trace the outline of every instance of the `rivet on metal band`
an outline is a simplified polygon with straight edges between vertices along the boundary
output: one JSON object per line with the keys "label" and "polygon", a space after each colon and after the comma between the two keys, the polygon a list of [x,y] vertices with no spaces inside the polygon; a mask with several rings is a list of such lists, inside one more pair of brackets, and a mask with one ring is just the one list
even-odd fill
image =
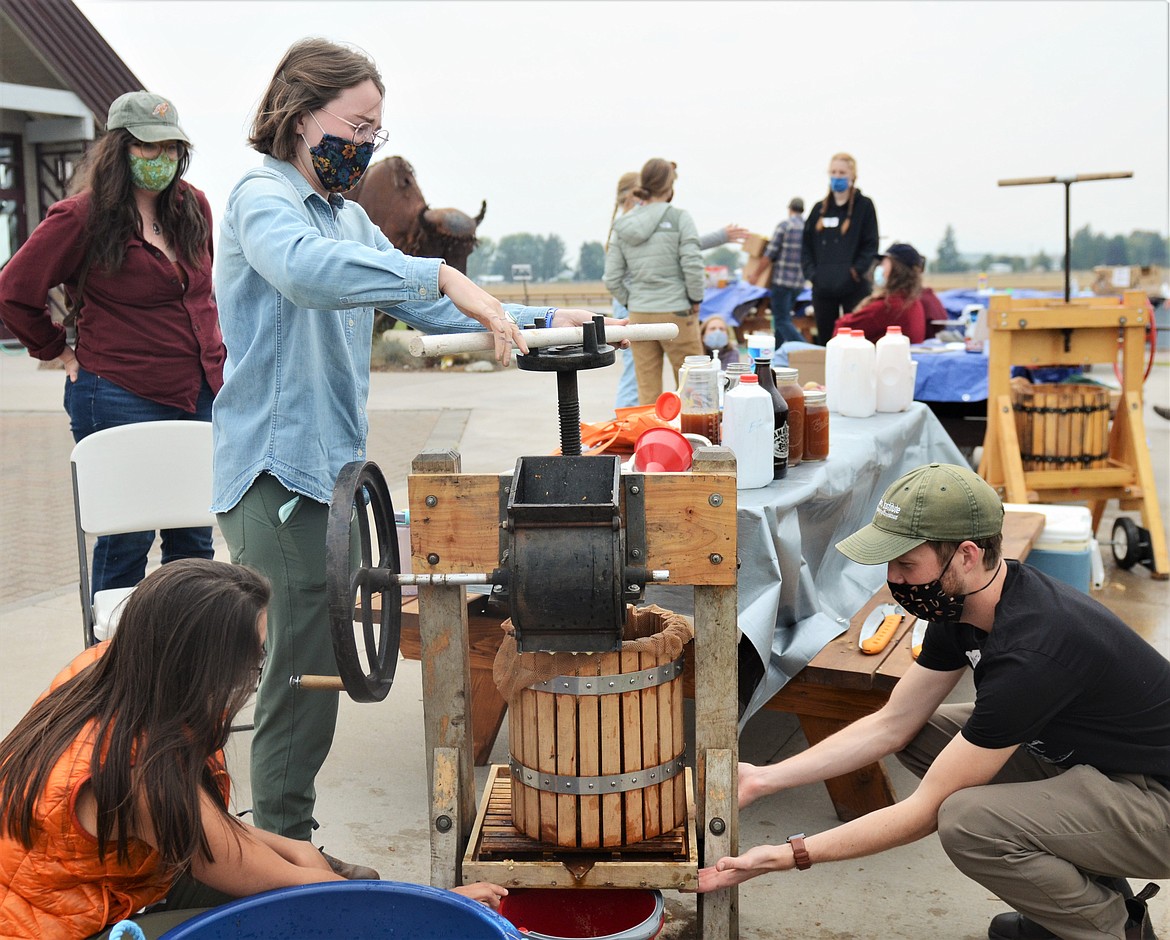
{"label": "rivet on metal band", "polygon": [[[655,687],[671,681],[682,675],[684,667],[684,657],[679,658],[665,665],[634,673],[625,673],[615,676],[557,676],[543,682],[531,684],[528,688],[537,691],[580,696],[608,694],[608,690],[615,689],[625,692],[636,691]],[[598,688],[602,683],[606,683],[606,689]],[[616,683],[618,679],[626,680],[621,684]]]}

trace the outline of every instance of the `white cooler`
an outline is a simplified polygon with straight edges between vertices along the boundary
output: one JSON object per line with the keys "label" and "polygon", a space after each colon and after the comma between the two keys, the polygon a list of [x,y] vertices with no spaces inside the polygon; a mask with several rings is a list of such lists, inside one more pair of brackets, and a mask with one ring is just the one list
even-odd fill
{"label": "white cooler", "polygon": [[1046,517],[1046,523],[1029,554],[1026,563],[1047,574],[1087,593],[1091,587],[1103,587],[1104,576],[1099,547],[1093,535],[1091,513],[1087,507],[1075,505],[1039,504],[1005,504],[1004,510],[1039,513]]}

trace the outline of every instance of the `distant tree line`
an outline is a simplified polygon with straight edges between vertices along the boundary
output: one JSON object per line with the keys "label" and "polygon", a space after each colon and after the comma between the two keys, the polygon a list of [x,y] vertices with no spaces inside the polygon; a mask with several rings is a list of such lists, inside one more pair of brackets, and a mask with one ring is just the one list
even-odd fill
{"label": "distant tree line", "polygon": [[[512,264],[527,264],[531,266],[533,281],[571,280],[578,281],[600,281],[603,277],[606,259],[604,245],[596,241],[585,242],[580,247],[575,266],[570,267],[563,241],[555,234],[545,236],[526,233],[518,233],[502,237],[498,242],[486,237],[480,236],[475,250],[468,259],[468,275],[473,281],[484,276],[502,277],[505,282],[512,282]],[[741,267],[741,253],[735,247],[723,246],[704,253],[704,265],[726,265],[732,273]]]}
{"label": "distant tree line", "polygon": [[574,280],[596,281],[602,279],[605,263],[604,246],[599,242],[586,242],[581,245],[575,267],[570,267],[570,262],[566,257],[566,246],[558,235],[536,235],[529,233],[517,233],[504,236],[497,242],[489,238],[480,236],[475,250],[468,259],[468,276],[474,280],[485,276],[502,277],[505,282],[512,282],[512,265],[526,264],[531,266],[533,281]]}
{"label": "distant tree line", "polygon": [[[1089,270],[1098,266],[1154,265],[1165,266],[1170,265],[1170,241],[1158,233],[1135,230],[1129,236],[1094,234],[1086,224],[1073,235],[1071,247],[1071,269],[1076,270]],[[953,227],[948,225],[937,249],[936,258],[929,263],[929,270],[938,273],[964,272],[974,270],[984,271],[996,264],[1008,265],[1013,272],[1062,269],[1064,260],[1063,255],[1053,258],[1042,250],[1034,256],[986,254],[977,261],[971,261],[959,252]]]}

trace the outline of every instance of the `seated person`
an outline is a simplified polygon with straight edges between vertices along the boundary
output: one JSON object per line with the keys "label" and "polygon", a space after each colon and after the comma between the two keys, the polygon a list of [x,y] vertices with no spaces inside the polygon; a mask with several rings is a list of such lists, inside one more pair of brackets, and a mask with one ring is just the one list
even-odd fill
{"label": "seated person", "polygon": [[704,348],[707,354],[718,353],[720,361],[720,368],[725,369],[729,363],[736,363],[740,361],[739,351],[734,332],[729,328],[727,322],[720,316],[714,314],[702,321],[700,330]]}
{"label": "seated person", "polygon": [[[148,937],[233,898],[294,885],[343,880],[332,868],[330,859],[307,842],[271,834],[238,820],[228,809],[230,781],[221,756],[234,717],[254,692],[264,654],[269,583],[250,569],[208,560],[177,560],[153,572],[129,595],[115,637],[80,654],[0,744],[0,936],[7,938],[88,938],[145,908],[166,903],[166,912],[148,912],[137,920]],[[495,906],[507,890],[480,882],[455,891]]]}
{"label": "seated person", "polygon": [[837,329],[844,327],[863,330],[867,339],[875,343],[884,336],[888,326],[898,326],[914,345],[926,340],[926,317],[920,298],[922,290],[921,277],[925,259],[909,244],[898,243],[890,246],[885,254],[879,256],[879,264],[874,271],[875,292],[867,298],[852,312],[838,318],[835,325]]}
{"label": "seated person", "polygon": [[[926,338],[933,338],[939,330],[945,328],[945,323],[950,319],[947,310],[932,288],[924,286],[919,297],[923,307],[926,326]],[[934,324],[938,321],[939,325]]]}

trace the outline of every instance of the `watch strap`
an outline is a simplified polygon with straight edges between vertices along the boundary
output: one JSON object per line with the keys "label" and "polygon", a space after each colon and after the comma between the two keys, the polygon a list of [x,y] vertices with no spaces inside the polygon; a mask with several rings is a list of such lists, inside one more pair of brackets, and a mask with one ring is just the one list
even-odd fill
{"label": "watch strap", "polygon": [[787,841],[792,848],[796,868],[801,871],[808,870],[812,865],[812,861],[805,845],[805,837],[804,832],[788,837]]}

